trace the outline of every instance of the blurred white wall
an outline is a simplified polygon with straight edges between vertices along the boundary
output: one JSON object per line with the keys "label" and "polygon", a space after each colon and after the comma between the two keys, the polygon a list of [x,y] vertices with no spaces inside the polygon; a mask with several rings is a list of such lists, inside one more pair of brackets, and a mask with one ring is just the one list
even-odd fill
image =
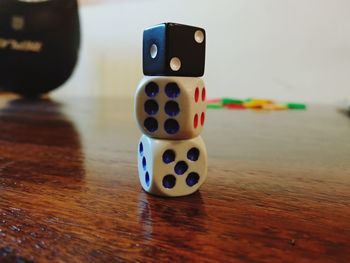
{"label": "blurred white wall", "polygon": [[210,97],[230,96],[244,98],[252,96],[273,98],[278,100],[332,103],[350,96],[350,0],[219,0],[213,1],[195,0],[191,1],[181,0],[172,1],[164,0],[129,0],[102,5],[88,6],[81,9],[83,32],[83,44],[79,66],[70,81],[57,91],[57,95],[112,96],[133,96],[137,83],[142,77],[141,59],[142,33],[145,27],[167,21],[196,25],[206,28],[207,33],[207,58],[205,79]]}

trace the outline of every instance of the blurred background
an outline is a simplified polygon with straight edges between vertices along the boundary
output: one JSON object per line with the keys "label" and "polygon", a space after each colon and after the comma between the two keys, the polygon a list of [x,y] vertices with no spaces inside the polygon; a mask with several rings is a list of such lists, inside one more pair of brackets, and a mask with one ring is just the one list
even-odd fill
{"label": "blurred background", "polygon": [[168,21],[195,25],[206,28],[207,34],[207,55],[206,72],[204,78],[207,84],[209,97],[218,97],[227,96],[243,98],[252,97],[265,97],[282,101],[295,101],[332,104],[350,97],[350,1],[346,0],[222,0],[212,1],[194,0],[190,1],[182,0],[173,1],[163,0],[103,0],[87,1],[81,0],[82,44],[79,63],[72,78],[62,87],[53,93],[58,96],[104,96],[133,97],[136,86],[142,77],[142,60],[141,53],[143,29],[152,25]]}

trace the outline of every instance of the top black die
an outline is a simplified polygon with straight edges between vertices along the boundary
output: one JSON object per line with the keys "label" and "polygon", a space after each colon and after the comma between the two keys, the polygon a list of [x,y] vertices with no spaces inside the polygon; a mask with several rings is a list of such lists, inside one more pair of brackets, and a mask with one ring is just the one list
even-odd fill
{"label": "top black die", "polygon": [[155,76],[179,76],[198,77],[203,76],[205,65],[205,55],[206,37],[205,30],[201,28],[173,23],[164,23],[149,28],[144,31],[143,38],[143,71],[144,75]]}

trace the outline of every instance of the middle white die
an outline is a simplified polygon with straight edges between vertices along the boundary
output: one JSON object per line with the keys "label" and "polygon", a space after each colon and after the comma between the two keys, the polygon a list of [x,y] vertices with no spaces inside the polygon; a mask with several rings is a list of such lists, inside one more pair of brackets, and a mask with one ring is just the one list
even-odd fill
{"label": "middle white die", "polygon": [[199,78],[187,77],[164,77],[144,77],[137,89],[135,99],[135,110],[137,122],[142,132],[147,135],[154,138],[175,140],[184,139],[188,139],[196,137],[200,134],[204,126],[206,110],[206,90],[203,80]]}

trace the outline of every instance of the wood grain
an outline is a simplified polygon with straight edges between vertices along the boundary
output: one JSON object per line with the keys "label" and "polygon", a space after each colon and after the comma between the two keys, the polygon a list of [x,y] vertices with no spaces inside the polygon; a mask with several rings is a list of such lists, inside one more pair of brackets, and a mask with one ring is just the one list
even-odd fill
{"label": "wood grain", "polygon": [[0,99],[0,262],[201,262],[350,262],[350,119],[329,107],[314,107],[307,111],[265,112],[214,110],[208,112],[208,121],[203,136],[207,144],[210,161],[208,180],[198,193],[188,197],[171,199],[151,196],[142,191],[137,177],[136,150],[140,134],[134,122],[131,100],[58,99],[35,101],[26,101],[3,95]]}

